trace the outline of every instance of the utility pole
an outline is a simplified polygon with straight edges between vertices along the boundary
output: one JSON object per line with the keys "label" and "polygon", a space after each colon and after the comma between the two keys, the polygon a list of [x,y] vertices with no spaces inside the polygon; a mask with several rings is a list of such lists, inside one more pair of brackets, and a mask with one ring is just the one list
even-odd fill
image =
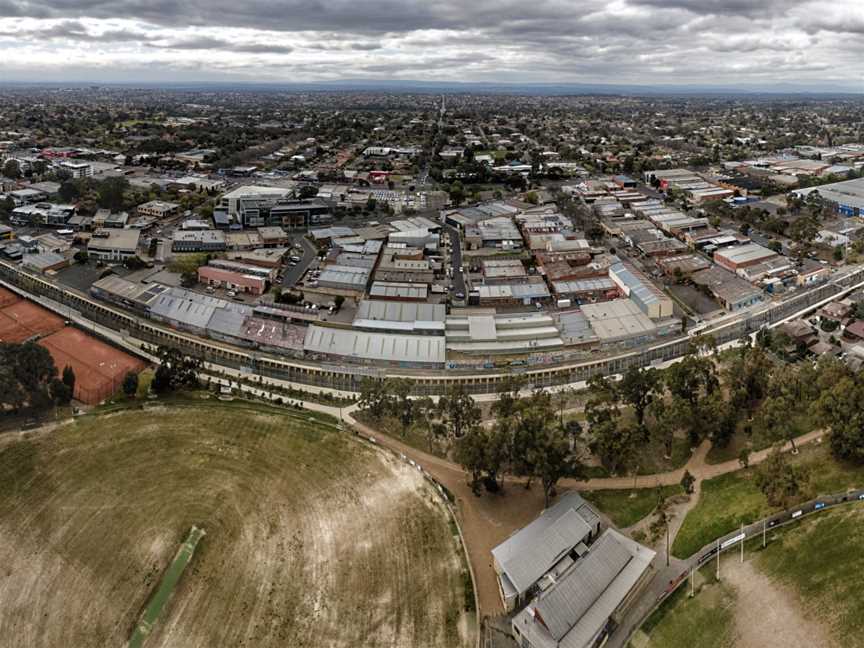
{"label": "utility pole", "polygon": [[691,565],[689,577],[690,583],[690,598],[693,598],[695,596],[694,571],[693,567]]}
{"label": "utility pole", "polygon": [[762,544],[763,550],[766,546],[767,524],[767,520],[763,520],[763,542]]}
{"label": "utility pole", "polygon": [[717,581],[720,581],[720,541],[718,538],[717,543],[716,552],[717,556],[716,567],[716,577]]}
{"label": "utility pole", "polygon": [[742,522],[741,527],[741,534],[742,534],[741,545],[740,562],[743,563],[744,561],[744,546],[746,538],[746,534],[744,532],[744,525]]}
{"label": "utility pole", "polygon": [[667,514],[664,511],[664,516],[666,524],[665,523],[666,531],[666,566],[669,567],[670,565],[670,543],[669,522]]}

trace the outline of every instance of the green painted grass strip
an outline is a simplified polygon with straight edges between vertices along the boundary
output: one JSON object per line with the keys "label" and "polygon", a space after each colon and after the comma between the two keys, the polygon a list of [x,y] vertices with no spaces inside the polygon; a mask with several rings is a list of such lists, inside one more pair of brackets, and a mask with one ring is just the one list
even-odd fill
{"label": "green painted grass strip", "polygon": [[129,641],[128,648],[141,648],[180,579],[185,569],[190,562],[199,541],[205,534],[204,530],[194,526],[190,530],[186,540],[180,547],[174,559],[163,576],[157,590],[149,602]]}

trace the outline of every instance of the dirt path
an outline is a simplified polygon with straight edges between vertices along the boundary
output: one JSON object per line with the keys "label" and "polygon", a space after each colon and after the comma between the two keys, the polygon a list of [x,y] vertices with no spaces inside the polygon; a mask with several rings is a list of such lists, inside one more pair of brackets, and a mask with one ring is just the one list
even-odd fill
{"label": "dirt path", "polygon": [[732,586],[737,596],[735,611],[736,648],[811,648],[815,646],[822,648],[839,648],[839,644],[833,639],[826,628],[818,622],[805,618],[804,612],[794,594],[777,584],[757,569],[752,561],[739,562],[729,559],[723,577],[724,581]]}
{"label": "dirt path", "polygon": [[[347,423],[363,435],[374,437],[378,443],[415,461],[452,492],[456,500],[467,551],[475,576],[480,615],[497,615],[503,611],[491,557],[491,549],[537,516],[545,506],[540,488],[525,490],[520,479],[508,479],[506,496],[485,494],[480,497],[474,495],[469,487],[465,471],[459,465],[410,446],[397,439],[357,421],[351,414],[359,409],[357,404],[343,408],[298,400],[304,408],[329,414]],[[687,514],[698,502],[703,480],[742,469],[739,462],[734,460],[712,465],[706,461],[711,442],[704,440],[683,468],[664,473],[634,477],[597,478],[588,480],[562,479],[559,483],[560,490],[604,490],[644,488],[678,484],[687,469],[695,478],[694,492],[688,501],[677,504],[671,508],[670,545],[674,540]],[[803,445],[822,437],[822,431],[814,431],[795,439],[797,445]],[[750,465],[758,464],[768,456],[770,448],[751,454]],[[277,398],[259,388],[247,388],[243,389],[259,396]],[[665,556],[665,537],[661,551]],[[787,443],[783,450],[791,448]]]}
{"label": "dirt path", "polygon": [[[416,449],[350,418],[351,424],[364,435],[373,437],[380,444],[415,460],[454,495],[469,558],[474,570],[479,607],[481,615],[496,615],[503,612],[491,556],[491,550],[515,531],[530,522],[542,511],[544,504],[541,488],[535,487],[528,491],[520,484],[507,484],[505,495],[484,494],[479,497],[473,494],[468,484],[465,472],[457,465]],[[346,413],[345,418],[349,420],[350,415]]]}

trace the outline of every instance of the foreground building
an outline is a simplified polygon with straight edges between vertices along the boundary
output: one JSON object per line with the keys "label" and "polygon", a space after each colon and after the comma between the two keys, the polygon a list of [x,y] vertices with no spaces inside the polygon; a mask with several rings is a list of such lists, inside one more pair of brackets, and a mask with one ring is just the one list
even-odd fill
{"label": "foreground building", "polygon": [[651,563],[657,553],[609,528],[570,566],[564,570],[522,610],[513,617],[511,626],[515,637],[522,648],[591,648],[601,645],[629,608],[652,574]]}
{"label": "foreground building", "polygon": [[499,590],[505,609],[509,611],[528,600],[537,592],[545,589],[581,555],[587,552],[587,547],[598,534],[600,527],[600,517],[577,492],[569,492],[562,496],[557,503],[542,512],[539,517],[518,531],[492,550],[493,564],[498,578]]}

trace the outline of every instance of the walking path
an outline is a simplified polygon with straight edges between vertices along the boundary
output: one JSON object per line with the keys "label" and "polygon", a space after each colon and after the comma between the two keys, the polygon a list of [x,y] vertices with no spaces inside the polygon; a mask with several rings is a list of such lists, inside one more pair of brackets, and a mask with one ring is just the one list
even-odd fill
{"label": "walking path", "polygon": [[[467,474],[460,465],[411,446],[394,437],[358,421],[354,415],[360,408],[357,404],[341,407],[289,398],[260,387],[236,382],[229,379],[211,377],[211,381],[237,388],[244,392],[270,400],[280,399],[300,404],[306,409],[333,415],[364,436],[373,438],[375,442],[416,462],[453,494],[466,544],[466,549],[474,571],[481,617],[501,614],[503,610],[500,600],[495,572],[491,559],[491,550],[515,531],[533,520],[543,509],[545,502],[540,488],[524,489],[524,480],[510,479],[506,481],[507,496],[489,494],[477,497],[469,487]],[[702,480],[741,470],[738,459],[710,465],[706,460],[711,443],[706,440],[700,444],[684,467],[676,470],[652,475],[600,478],[586,480],[564,479],[560,481],[560,489],[593,490],[653,488],[657,486],[679,484],[686,469],[695,477],[694,490],[688,501],[670,508],[670,547],[687,514],[698,503]],[[622,623],[621,627],[610,639],[610,647],[627,638],[674,578],[687,569],[689,563],[672,557],[666,566],[665,535],[658,544],[658,554],[654,561],[655,575]],[[824,432],[814,431],[794,439],[797,447],[818,439]],[[772,450],[766,449],[752,453],[749,465],[755,465],[765,460]],[[786,443],[783,450],[791,450],[791,444]]]}

